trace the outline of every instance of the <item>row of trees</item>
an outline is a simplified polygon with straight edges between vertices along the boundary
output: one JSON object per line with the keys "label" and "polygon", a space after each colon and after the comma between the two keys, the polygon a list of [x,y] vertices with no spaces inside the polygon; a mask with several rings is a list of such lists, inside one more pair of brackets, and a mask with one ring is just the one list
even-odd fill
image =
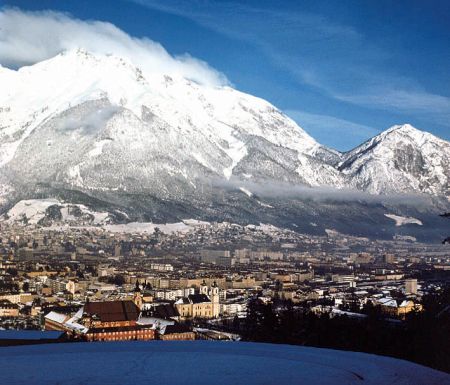
{"label": "row of trees", "polygon": [[358,351],[391,356],[412,361],[438,369],[450,372],[450,288],[428,295],[423,299],[424,312],[412,313],[403,321],[396,322],[385,318],[378,307],[369,305],[363,310],[368,317],[362,318],[352,318],[345,316],[336,316],[332,317],[328,314],[317,314],[302,308],[295,307],[289,302],[280,302],[272,304],[264,304],[255,298],[249,303],[246,320],[242,323],[233,322],[233,328],[242,334],[244,340],[262,342],[291,344]]}

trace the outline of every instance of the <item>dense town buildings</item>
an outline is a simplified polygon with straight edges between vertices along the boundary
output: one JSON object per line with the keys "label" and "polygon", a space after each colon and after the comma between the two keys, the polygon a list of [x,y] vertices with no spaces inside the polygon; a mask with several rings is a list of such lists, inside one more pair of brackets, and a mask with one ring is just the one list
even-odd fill
{"label": "dense town buildings", "polygon": [[[0,327],[62,330],[72,337],[90,341],[216,338],[220,326],[246,316],[248,300],[258,297],[263,301],[288,300],[295,305],[321,313],[356,315],[369,303],[380,308],[386,316],[402,320],[409,312],[421,310],[421,299],[424,294],[448,281],[450,266],[448,245],[432,245],[406,241],[379,241],[330,233],[326,236],[308,236],[269,226],[242,226],[223,223],[219,224],[202,224],[184,232],[163,233],[158,230],[148,233],[127,233],[109,232],[101,228],[70,227],[57,229],[34,226],[2,226],[0,245]],[[216,329],[210,336],[206,331]]]}

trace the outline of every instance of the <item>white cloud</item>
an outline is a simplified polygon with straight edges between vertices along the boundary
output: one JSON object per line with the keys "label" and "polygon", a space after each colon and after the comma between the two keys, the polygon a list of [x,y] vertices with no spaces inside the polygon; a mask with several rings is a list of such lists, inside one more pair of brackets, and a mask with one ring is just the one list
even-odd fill
{"label": "white cloud", "polygon": [[93,111],[82,117],[82,119],[70,117],[63,119],[59,122],[58,129],[64,131],[68,131],[81,130],[85,134],[89,134],[94,135],[101,130],[114,115],[120,111],[120,107],[112,105],[107,105]]}
{"label": "white cloud", "polygon": [[28,12],[17,9],[2,9],[0,13],[0,63],[5,66],[15,68],[35,63],[52,57],[63,51],[79,48],[95,53],[104,54],[113,54],[126,57],[145,72],[154,72],[163,73],[173,76],[179,75],[203,84],[214,86],[228,84],[226,77],[203,61],[186,54],[179,56],[172,56],[158,43],[147,38],[137,38],[129,35],[112,24],[107,22],[95,21],[85,21],[73,18],[70,15],[52,11],[34,12]]}
{"label": "white cloud", "polygon": [[432,197],[426,194],[418,193],[396,193],[385,195],[373,194],[348,188],[338,188],[331,186],[316,186],[296,185],[279,181],[265,180],[263,184],[249,181],[236,180],[209,179],[213,186],[230,190],[240,190],[244,189],[252,192],[254,198],[286,199],[311,200],[318,202],[352,202],[356,201],[369,204],[396,205],[400,204],[418,209],[429,207],[433,199]]}

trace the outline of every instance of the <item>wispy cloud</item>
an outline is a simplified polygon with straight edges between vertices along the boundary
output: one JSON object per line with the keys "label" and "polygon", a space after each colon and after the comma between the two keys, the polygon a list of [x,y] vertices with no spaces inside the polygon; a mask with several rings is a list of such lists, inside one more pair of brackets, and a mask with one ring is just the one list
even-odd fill
{"label": "wispy cloud", "polygon": [[419,89],[395,89],[388,87],[378,89],[374,88],[370,93],[355,95],[335,93],[336,97],[342,100],[367,106],[376,105],[385,108],[394,108],[403,111],[409,111],[413,110],[419,113],[434,113],[439,115],[435,116],[444,124],[450,117],[450,98],[441,95],[431,94]]}
{"label": "wispy cloud", "polygon": [[179,56],[172,56],[158,43],[147,38],[137,38],[129,35],[110,23],[92,20],[85,21],[74,18],[67,14],[52,11],[28,12],[7,8],[0,10],[0,64],[14,68],[35,63],[54,56],[63,51],[78,48],[82,48],[95,53],[107,54],[111,53],[128,58],[145,72],[157,72],[175,76],[179,75],[201,83],[215,86],[228,84],[226,77],[221,73],[212,68],[205,62],[186,54]]}
{"label": "wispy cloud", "polygon": [[[382,110],[406,113],[411,116],[427,116],[439,124],[448,125],[450,117],[450,97],[427,92],[418,84],[411,80],[400,75],[396,76],[355,66],[352,68],[353,78],[349,82],[334,80],[340,76],[326,71],[320,73],[315,68],[301,74],[304,82],[321,90],[332,98],[353,104]],[[353,89],[348,89],[348,83],[353,84]]]}
{"label": "wispy cloud", "polygon": [[[242,40],[259,47],[269,56],[278,61],[280,57],[285,57],[290,54],[294,56],[307,54],[317,50],[318,43],[325,43],[335,54],[350,41],[361,42],[361,36],[356,30],[348,26],[337,24],[319,15],[308,13],[289,12],[278,10],[269,10],[248,6],[244,4],[223,1],[219,2],[203,1],[173,1],[169,2],[154,0],[130,0],[130,1],[153,9],[187,18],[202,26],[237,40]],[[330,55],[328,51],[324,56]],[[374,52],[374,57],[378,54]]]}
{"label": "wispy cloud", "polygon": [[321,143],[337,149],[343,151],[349,150],[353,147],[359,145],[362,141],[379,133],[379,130],[369,126],[342,119],[327,115],[314,114],[303,111],[295,110],[286,110],[285,113],[297,122],[304,129]]}
{"label": "wispy cloud", "polygon": [[246,42],[260,50],[273,64],[286,71],[300,84],[311,86],[328,96],[337,100],[361,106],[419,117],[425,114],[432,120],[440,124],[447,124],[450,117],[450,98],[427,91],[413,79],[404,78],[401,74],[386,68],[386,63],[393,58],[393,53],[369,41],[356,29],[317,14],[297,10],[288,12],[280,10],[258,8],[238,3],[206,1],[184,1],[130,0],[136,3],[160,11],[187,18],[200,25],[230,38]]}

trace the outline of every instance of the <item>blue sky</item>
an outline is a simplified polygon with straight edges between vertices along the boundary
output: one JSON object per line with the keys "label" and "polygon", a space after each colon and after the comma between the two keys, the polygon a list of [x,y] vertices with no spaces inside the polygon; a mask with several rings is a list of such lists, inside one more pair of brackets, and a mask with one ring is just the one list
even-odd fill
{"label": "blue sky", "polygon": [[161,44],[172,55],[189,54],[204,61],[225,75],[234,87],[268,100],[284,111],[321,143],[342,150],[347,150],[394,124],[409,123],[450,141],[450,1],[357,1],[225,1],[184,1],[122,0],[0,1],[1,4],[27,10],[55,10],[69,13],[72,17],[84,20],[98,20],[110,22],[131,36],[146,37]]}

